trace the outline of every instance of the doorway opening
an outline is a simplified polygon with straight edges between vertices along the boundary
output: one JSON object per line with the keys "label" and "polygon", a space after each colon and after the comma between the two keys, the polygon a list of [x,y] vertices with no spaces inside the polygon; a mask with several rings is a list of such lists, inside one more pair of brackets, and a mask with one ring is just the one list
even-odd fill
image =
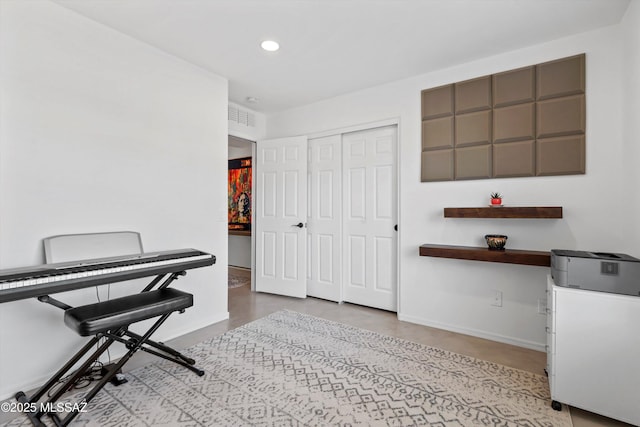
{"label": "doorway opening", "polygon": [[244,286],[251,286],[251,282],[253,258],[253,201],[254,197],[253,180],[253,160],[255,149],[255,142],[235,136],[228,135],[228,158],[229,162],[228,195],[228,284],[229,288]]}

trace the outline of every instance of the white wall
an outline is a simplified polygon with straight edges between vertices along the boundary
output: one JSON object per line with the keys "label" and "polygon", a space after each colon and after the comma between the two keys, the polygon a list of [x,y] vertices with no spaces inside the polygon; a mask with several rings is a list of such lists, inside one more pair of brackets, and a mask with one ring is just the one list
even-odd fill
{"label": "white wall", "polygon": [[229,235],[229,243],[228,247],[229,255],[229,266],[240,267],[248,269],[252,268],[251,248],[252,240],[251,236],[233,235]]}
{"label": "white wall", "polygon": [[[621,83],[623,59],[620,27],[615,26],[472,62],[267,116],[267,134],[269,138],[313,133],[399,117],[400,222],[399,226],[400,270],[399,319],[480,336],[542,350],[545,339],[545,317],[537,313],[537,299],[544,298],[548,268],[420,257],[418,247],[424,243],[484,246],[483,236],[488,233],[508,234],[508,248],[517,249],[546,250],[561,248],[626,252],[640,257],[640,242],[629,238],[628,230],[637,220],[628,204],[637,202],[637,187],[629,182],[628,172],[619,166],[625,159],[622,111],[623,99]],[[501,179],[432,183],[420,183],[420,90],[573,55],[585,52],[587,64],[587,174],[574,176]],[[484,206],[493,190],[505,194],[505,204],[525,206],[564,206],[564,220],[541,220],[443,219],[443,208],[451,206]],[[495,289],[503,292],[503,307],[490,306]],[[638,50],[631,53],[637,58]]]}
{"label": "white wall", "polygon": [[[195,306],[181,315],[174,315],[154,336],[161,341],[227,318],[227,81],[45,0],[0,2],[0,61],[1,65],[0,144],[0,269],[43,263],[42,238],[59,234],[122,230],[140,231],[146,251],[194,247],[217,255],[216,266],[191,271],[174,286],[195,294]],[[2,304],[0,308],[0,399],[39,384],[85,341],[64,326],[62,311],[31,299]],[[95,301],[95,291],[88,290],[58,297],[72,304]],[[139,291],[141,285],[112,284],[112,296]],[[120,349],[110,352],[113,358],[123,353]]]}
{"label": "white wall", "polygon": [[246,146],[248,147],[233,147],[231,146],[227,149],[229,150],[228,154],[228,158],[231,159],[236,159],[246,157],[251,157],[252,153],[252,149],[251,145]]}
{"label": "white wall", "polygon": [[[624,106],[624,112],[625,126],[623,127],[625,144],[625,159],[629,177],[631,195],[630,200],[636,220],[632,222],[628,239],[640,243],[640,197],[638,197],[638,189],[640,185],[640,138],[640,121],[637,114],[640,110],[640,53],[640,1],[631,1],[622,23],[624,42],[624,92],[625,99]],[[636,250],[633,255],[640,258],[640,250]]]}

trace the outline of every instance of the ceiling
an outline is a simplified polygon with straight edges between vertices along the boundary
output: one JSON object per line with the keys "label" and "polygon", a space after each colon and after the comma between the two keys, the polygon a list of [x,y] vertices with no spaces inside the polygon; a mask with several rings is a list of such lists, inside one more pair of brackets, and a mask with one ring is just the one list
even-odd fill
{"label": "ceiling", "polygon": [[[264,113],[272,113],[373,86],[536,44],[620,22],[630,0],[90,0],[54,0],[58,4],[228,79],[230,101]],[[278,52],[266,52],[259,47],[263,39],[275,39],[282,46]],[[257,103],[247,102],[248,97],[259,98]]]}

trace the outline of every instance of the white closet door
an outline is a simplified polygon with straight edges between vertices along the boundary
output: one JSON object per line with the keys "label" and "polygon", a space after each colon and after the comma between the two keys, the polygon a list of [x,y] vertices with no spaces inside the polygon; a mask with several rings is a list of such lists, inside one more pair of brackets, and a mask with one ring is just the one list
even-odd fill
{"label": "white closet door", "polygon": [[397,208],[396,157],[397,131],[395,126],[343,134],[343,140],[343,226],[344,274],[343,297],[344,301],[393,311],[397,311],[397,261],[396,257],[397,234],[394,228],[397,223]]}
{"label": "white closet door", "polygon": [[307,137],[291,137],[257,142],[256,181],[257,186],[255,215],[256,235],[256,262],[255,283],[256,291],[306,298],[306,240],[307,234],[303,224],[307,218]]}
{"label": "white closet door", "polygon": [[307,295],[337,302],[341,301],[341,265],[342,261],[341,252],[341,207],[342,203],[341,188],[341,134],[309,140],[308,189],[308,201],[307,270]]}

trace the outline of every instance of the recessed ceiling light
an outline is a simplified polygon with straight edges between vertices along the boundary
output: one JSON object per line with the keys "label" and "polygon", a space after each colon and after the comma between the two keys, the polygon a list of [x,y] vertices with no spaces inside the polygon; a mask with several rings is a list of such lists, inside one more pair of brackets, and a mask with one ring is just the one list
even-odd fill
{"label": "recessed ceiling light", "polygon": [[270,40],[266,40],[261,43],[261,46],[264,50],[272,52],[278,50],[280,46],[279,45],[276,41]]}

